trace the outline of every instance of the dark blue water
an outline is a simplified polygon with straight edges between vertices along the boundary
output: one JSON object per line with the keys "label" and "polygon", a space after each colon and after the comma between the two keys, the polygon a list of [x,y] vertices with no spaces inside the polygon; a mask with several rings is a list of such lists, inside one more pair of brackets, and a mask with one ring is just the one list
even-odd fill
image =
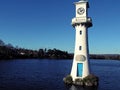
{"label": "dark blue water", "polygon": [[63,82],[63,77],[70,73],[71,68],[72,64],[72,60],[41,60],[34,59],[30,60],[18,60],[4,61],[0,61],[0,90],[120,90],[120,84],[119,86],[120,78],[120,61],[106,60],[91,60],[91,72],[100,77],[100,83],[98,88],[97,89],[74,87],[75,86],[69,87],[65,86]]}

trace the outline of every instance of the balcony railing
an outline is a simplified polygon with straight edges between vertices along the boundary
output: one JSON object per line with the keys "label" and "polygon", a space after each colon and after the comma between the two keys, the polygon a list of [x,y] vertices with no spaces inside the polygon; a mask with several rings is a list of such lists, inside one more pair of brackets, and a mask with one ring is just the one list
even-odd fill
{"label": "balcony railing", "polygon": [[86,18],[82,17],[84,18],[75,17],[77,18],[73,18],[72,21],[72,25],[75,26],[77,24],[87,24],[89,28],[91,25],[92,27],[92,19],[90,17]]}

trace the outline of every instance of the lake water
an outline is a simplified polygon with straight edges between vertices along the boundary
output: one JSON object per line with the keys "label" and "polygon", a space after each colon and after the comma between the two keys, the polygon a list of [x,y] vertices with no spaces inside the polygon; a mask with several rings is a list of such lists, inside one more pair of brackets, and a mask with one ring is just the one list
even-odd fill
{"label": "lake water", "polygon": [[92,60],[90,61],[91,67],[91,72],[98,76],[99,76],[100,81],[99,82],[99,86],[97,89],[95,88],[86,88],[70,86],[69,87],[64,85],[63,81],[63,77],[64,77],[70,73],[72,64],[72,60],[48,60],[30,59],[32,60],[27,59],[25,60],[16,60],[4,61],[0,61],[0,90],[116,90],[120,90],[120,84],[119,86],[120,80],[120,61],[108,60]]}

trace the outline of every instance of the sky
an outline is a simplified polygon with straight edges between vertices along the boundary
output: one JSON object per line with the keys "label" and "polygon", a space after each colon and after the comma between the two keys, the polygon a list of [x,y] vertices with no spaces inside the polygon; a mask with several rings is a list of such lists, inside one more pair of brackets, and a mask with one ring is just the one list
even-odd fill
{"label": "sky", "polygon": [[[70,52],[74,52],[75,34],[75,30],[72,26],[71,24],[71,20],[75,17],[75,7],[73,3],[78,1],[80,0],[0,0],[0,39],[4,41],[6,43],[10,43],[14,46],[18,46],[24,48],[37,50],[41,48],[46,48],[50,49],[55,48],[66,51]],[[120,35],[120,4],[119,6],[120,0],[89,0],[89,4],[90,6],[88,14],[88,16],[92,18],[93,23],[93,27],[89,28],[89,52],[93,54],[120,54],[120,39],[119,41]]]}

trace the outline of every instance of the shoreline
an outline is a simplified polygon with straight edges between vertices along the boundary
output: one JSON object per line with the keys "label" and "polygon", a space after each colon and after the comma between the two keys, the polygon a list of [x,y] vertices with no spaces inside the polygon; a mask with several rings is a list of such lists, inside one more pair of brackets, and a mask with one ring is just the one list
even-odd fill
{"label": "shoreline", "polygon": [[[45,59],[41,58],[13,58],[9,59],[0,59],[0,61],[4,61],[15,60],[29,60],[27,59],[32,60],[36,60],[34,59],[41,60],[53,60],[57,61],[66,60],[71,60],[72,61],[74,59],[63,59],[65,58],[61,59],[56,59],[44,58]],[[103,60],[107,61],[107,60],[120,61],[120,59],[101,59],[97,58],[99,59],[90,58],[90,62],[92,60],[99,61]]]}

